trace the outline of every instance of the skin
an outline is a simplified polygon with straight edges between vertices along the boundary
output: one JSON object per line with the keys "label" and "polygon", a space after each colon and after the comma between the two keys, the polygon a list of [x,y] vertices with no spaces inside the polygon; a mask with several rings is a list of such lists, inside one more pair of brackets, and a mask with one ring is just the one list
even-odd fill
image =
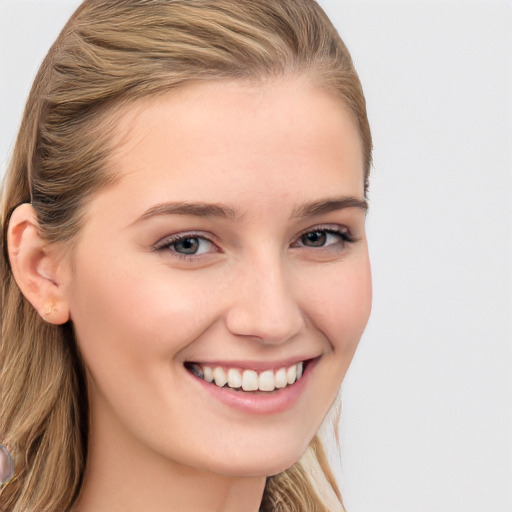
{"label": "skin", "polygon": [[[36,269],[44,269],[52,293],[39,290],[32,302],[40,311],[50,299],[55,311],[45,310],[46,321],[60,322],[71,316],[88,373],[91,414],[90,444],[84,485],[77,512],[258,511],[266,477],[288,468],[302,455],[334,400],[370,315],[371,283],[363,207],[344,207],[297,217],[295,213],[309,203],[349,197],[364,203],[362,148],[356,125],[340,100],[297,79],[287,79],[256,86],[234,83],[203,83],[166,96],[141,101],[122,114],[118,129],[120,144],[108,165],[120,178],[92,198],[87,208],[84,226],[69,257],[58,256],[47,248]],[[241,411],[211,398],[183,366],[186,361],[255,361],[272,366],[274,360],[318,358],[298,401],[282,412],[259,415]],[[157,205],[175,201],[224,205],[231,215],[162,213],[140,218]],[[13,242],[37,238],[37,227],[27,208],[13,215]],[[200,246],[197,254],[184,257],[173,236],[187,234]],[[318,232],[314,245],[304,234]]]}

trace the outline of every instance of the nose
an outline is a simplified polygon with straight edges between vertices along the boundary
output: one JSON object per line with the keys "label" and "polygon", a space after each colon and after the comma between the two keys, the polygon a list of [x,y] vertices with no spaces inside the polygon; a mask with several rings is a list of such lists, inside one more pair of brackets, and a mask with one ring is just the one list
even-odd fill
{"label": "nose", "polygon": [[229,293],[230,303],[226,316],[226,326],[233,335],[256,338],[261,344],[275,345],[284,343],[299,334],[304,327],[305,323],[304,313],[297,298],[297,284],[282,262],[271,261],[267,258],[252,265],[243,265],[233,280]]}

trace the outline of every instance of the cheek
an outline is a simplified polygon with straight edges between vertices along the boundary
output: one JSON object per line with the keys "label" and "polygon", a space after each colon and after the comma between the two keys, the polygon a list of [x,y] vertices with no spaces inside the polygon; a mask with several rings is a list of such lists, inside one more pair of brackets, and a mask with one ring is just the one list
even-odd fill
{"label": "cheek", "polygon": [[[90,383],[90,399],[108,405],[107,410],[113,409],[125,423],[133,425],[134,404],[143,412],[140,416],[148,419],[160,412],[163,404],[169,405],[176,396],[169,397],[169,389],[178,389],[181,384],[174,369],[181,367],[180,356],[182,350],[190,345],[208,326],[214,315],[213,309],[201,297],[201,287],[188,275],[187,279],[181,278],[162,265],[140,265],[137,272],[132,271],[134,262],[118,258],[116,268],[103,268],[82,263],[80,271],[75,277],[74,286],[70,298],[70,307],[79,347],[93,384]],[[94,410],[105,410],[103,404]]]}
{"label": "cheek", "polygon": [[91,364],[102,359],[121,358],[126,361],[132,359],[139,372],[144,362],[153,359],[171,359],[204,331],[215,316],[214,304],[219,302],[211,299],[211,293],[204,293],[204,278],[186,273],[173,272],[163,264],[144,265],[119,258],[115,268],[103,268],[82,262],[79,274],[75,276],[73,289],[70,294],[70,307],[72,319],[82,351]]}
{"label": "cheek", "polygon": [[355,351],[366,326],[371,312],[372,294],[371,272],[368,258],[367,257],[351,264],[341,265],[340,270],[336,272],[335,277],[330,279],[328,284],[317,299],[317,306],[319,322],[319,326],[331,343],[333,350],[351,357]]}

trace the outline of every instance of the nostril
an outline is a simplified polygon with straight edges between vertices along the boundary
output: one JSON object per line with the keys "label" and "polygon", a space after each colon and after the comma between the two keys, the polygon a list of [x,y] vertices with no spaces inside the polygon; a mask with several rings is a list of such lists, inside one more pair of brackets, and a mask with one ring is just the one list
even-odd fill
{"label": "nostril", "polygon": [[305,324],[305,321],[299,308],[291,304],[283,307],[274,303],[274,305],[269,304],[264,308],[254,303],[246,307],[239,305],[231,309],[226,316],[226,324],[228,331],[237,336],[251,337],[263,344],[273,345],[287,342],[301,332]]}

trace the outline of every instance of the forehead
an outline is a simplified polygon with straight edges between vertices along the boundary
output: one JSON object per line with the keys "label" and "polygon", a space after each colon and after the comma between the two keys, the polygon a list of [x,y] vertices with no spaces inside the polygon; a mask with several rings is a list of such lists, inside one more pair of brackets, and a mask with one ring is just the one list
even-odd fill
{"label": "forehead", "polygon": [[116,148],[107,164],[119,177],[119,185],[137,187],[140,198],[147,193],[147,201],[157,201],[163,195],[175,195],[178,200],[214,201],[221,195],[231,195],[239,200],[242,193],[278,199],[286,192],[308,196],[325,196],[329,187],[345,188],[350,190],[333,190],[331,195],[347,193],[363,198],[364,192],[363,149],[356,123],[340,99],[299,80],[276,80],[257,85],[232,82],[208,82],[186,87],[176,92],[138,101],[122,108],[115,128]]}

